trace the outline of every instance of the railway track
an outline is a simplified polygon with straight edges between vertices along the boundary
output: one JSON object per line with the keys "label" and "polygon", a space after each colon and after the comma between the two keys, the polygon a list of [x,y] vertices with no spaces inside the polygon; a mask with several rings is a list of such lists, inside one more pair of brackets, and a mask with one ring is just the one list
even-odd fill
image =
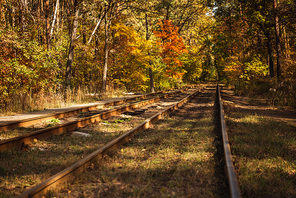
{"label": "railway track", "polygon": [[[158,92],[152,93],[146,94],[139,96],[125,98],[117,100],[113,100],[103,103],[97,103],[90,105],[85,105],[82,107],[70,107],[65,109],[67,110],[61,111],[57,110],[57,112],[49,113],[45,113],[45,115],[37,116],[32,117],[20,120],[12,121],[1,121],[4,123],[0,123],[0,132],[2,131],[6,131],[21,127],[27,127],[38,122],[46,121],[51,119],[58,118],[58,119],[63,118],[72,117],[70,116],[76,115],[82,112],[87,112],[91,111],[96,110],[99,108],[104,108],[112,106],[116,106],[122,104],[132,101],[145,99],[146,98],[164,93],[166,93],[162,91]],[[168,90],[171,91],[173,90]]]}
{"label": "railway track", "polygon": [[221,129],[223,146],[225,163],[225,169],[228,182],[229,189],[230,195],[233,198],[238,198],[241,196],[240,193],[239,183],[238,182],[236,173],[234,168],[232,156],[229,142],[228,137],[227,130],[224,117],[224,111],[222,103],[220,87],[217,84],[217,96],[219,107],[219,117]]}
{"label": "railway track", "polygon": [[[32,188],[22,193],[17,197],[41,197],[55,191],[57,191],[62,188],[68,183],[74,181],[78,175],[92,167],[94,163],[96,164],[101,161],[106,153],[110,153],[115,149],[128,142],[136,134],[149,128],[154,123],[182,105],[199,94],[202,89],[189,89],[188,91],[181,93],[172,97],[168,97],[157,101],[158,103],[154,103],[136,110],[137,114],[130,111],[130,115],[136,115],[141,118],[133,128],[120,134],[115,138],[107,143],[103,143],[101,147],[88,154],[83,156],[83,158],[64,169]],[[227,135],[223,135],[223,140],[227,175],[231,197],[240,197],[238,185],[234,169],[232,171],[233,163],[231,160],[231,153],[227,138]],[[226,129],[223,116],[223,110],[219,88],[217,86],[217,93],[220,103],[220,114],[222,130],[222,134],[226,133]],[[115,123],[119,119],[115,117]],[[114,119],[108,122],[114,122]]]}
{"label": "railway track", "polygon": [[[21,147],[26,148],[28,144],[37,139],[44,138],[51,136],[73,131],[77,129],[85,126],[113,116],[117,115],[126,111],[136,109],[143,106],[156,102],[162,99],[181,92],[186,91],[190,87],[185,87],[187,88],[180,89],[166,93],[160,92],[152,94],[130,98],[122,100],[114,101],[105,103],[104,106],[107,107],[111,106],[118,105],[132,101],[135,101],[130,104],[122,106],[118,106],[113,109],[96,110],[98,106],[94,105],[74,110],[68,111],[61,113],[54,114],[44,116],[35,118],[26,119],[21,122],[16,122],[19,124],[13,124],[3,125],[1,129],[7,129],[11,127],[15,127],[21,123],[24,125],[32,125],[33,123],[40,122],[44,119],[66,117],[72,116],[82,112],[96,112],[92,115],[81,118],[77,118],[73,121],[69,121],[59,125],[51,127],[40,129],[36,131],[31,132],[27,132],[26,134],[11,138],[0,141],[0,152],[16,147]],[[137,100],[143,100],[139,102]]]}

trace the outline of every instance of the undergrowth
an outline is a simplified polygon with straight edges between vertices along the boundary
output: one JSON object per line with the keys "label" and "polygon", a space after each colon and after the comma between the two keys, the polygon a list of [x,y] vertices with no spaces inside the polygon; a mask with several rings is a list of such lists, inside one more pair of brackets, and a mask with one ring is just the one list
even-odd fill
{"label": "undergrowth", "polygon": [[234,85],[235,89],[235,93],[239,95],[244,95],[257,99],[265,99],[268,103],[268,104],[280,106],[289,106],[296,107],[296,81],[287,80],[279,81],[276,79],[269,80],[265,79],[261,79],[263,80],[241,81],[237,81]]}
{"label": "undergrowth", "polygon": [[64,92],[60,91],[53,91],[49,92],[41,90],[40,92],[36,93],[25,93],[19,94],[12,96],[4,103],[0,104],[0,116],[9,115],[13,115],[18,113],[22,113],[26,112],[43,110],[53,108],[57,108],[71,106],[71,105],[87,103],[92,102],[103,99],[123,96],[124,90],[117,89],[108,91],[104,94],[90,94],[88,88],[77,88],[79,89],[65,90]]}

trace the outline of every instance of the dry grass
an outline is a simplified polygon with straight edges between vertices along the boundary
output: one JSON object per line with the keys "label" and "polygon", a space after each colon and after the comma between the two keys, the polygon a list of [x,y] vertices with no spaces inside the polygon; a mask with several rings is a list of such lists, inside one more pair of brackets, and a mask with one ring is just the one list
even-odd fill
{"label": "dry grass", "polygon": [[89,94],[88,88],[82,88],[78,87],[80,88],[69,90],[69,89],[64,92],[47,92],[41,91],[38,93],[33,94],[31,93],[27,93],[16,95],[13,97],[9,98],[5,107],[0,104],[0,116],[13,115],[30,111],[36,111],[53,108],[66,107],[78,104],[94,102],[94,101],[99,100],[116,97],[120,97],[124,95],[124,90],[111,90],[105,93],[104,95],[100,94],[95,94],[97,95]]}
{"label": "dry grass", "polygon": [[[227,123],[232,152],[234,153],[235,165],[239,175],[239,181],[242,191],[244,197],[296,197],[296,146],[296,122],[288,121],[284,121],[285,112],[273,110],[272,111],[267,106],[265,112],[262,107],[259,112],[255,107],[249,108],[246,106],[240,106],[235,103],[228,103],[225,109],[227,117]],[[270,117],[270,112],[274,113],[274,119]],[[245,100],[242,97],[241,101]]]}
{"label": "dry grass", "polygon": [[116,137],[139,124],[142,120],[133,119],[117,122],[118,118],[115,117],[107,123],[108,122],[102,122],[98,125],[89,126],[81,130],[92,135],[90,138],[84,137],[77,137],[66,134],[55,136],[43,141],[38,140],[34,141],[29,150],[23,151],[17,149],[1,153],[0,154],[0,158],[5,160],[0,161],[0,197],[10,197],[23,191],[44,180],[50,176],[58,172],[99,148]]}
{"label": "dry grass", "polygon": [[170,119],[161,122],[161,126],[153,130],[146,131],[139,136],[125,147],[117,152],[112,158],[106,158],[102,166],[97,166],[95,170],[78,180],[76,185],[65,190],[57,197],[156,197],[195,197],[199,196],[208,197],[217,197],[216,182],[213,157],[215,150],[213,146],[213,138],[207,135],[212,132],[211,119],[203,119],[204,124],[203,129],[195,130],[189,129],[196,123],[188,121],[188,127],[180,126],[179,127],[173,126],[176,120]]}
{"label": "dry grass", "polygon": [[[216,197],[219,193],[219,180],[216,171],[216,162],[214,156],[217,150],[213,143],[215,138],[212,116],[212,103],[206,102],[198,109],[194,108],[189,116],[187,108],[180,111],[180,115],[162,121],[156,131],[150,130],[141,134],[126,147],[118,151],[114,158],[107,157],[103,166],[93,166],[95,172],[88,173],[80,180],[76,180],[71,189],[67,189],[58,195],[52,193],[51,197],[88,197],[94,195],[113,197],[139,196],[184,197],[193,196]],[[105,144],[119,135],[134,127],[144,120],[144,116],[123,121],[119,116],[103,122],[98,125],[93,125],[83,130],[91,134],[92,138],[77,138],[66,134],[52,137],[45,141],[36,140],[30,149],[26,151],[14,150],[5,152],[0,154],[1,159],[7,159],[0,162],[0,197],[11,197],[22,192],[59,171]]]}

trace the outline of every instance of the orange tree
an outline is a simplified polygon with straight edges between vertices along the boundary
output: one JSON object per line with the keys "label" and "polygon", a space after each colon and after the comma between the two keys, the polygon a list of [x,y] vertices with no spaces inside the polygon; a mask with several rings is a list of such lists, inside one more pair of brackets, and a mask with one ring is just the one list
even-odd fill
{"label": "orange tree", "polygon": [[156,43],[160,46],[161,50],[161,57],[166,66],[165,71],[165,75],[172,78],[176,80],[181,79],[184,73],[183,69],[182,68],[183,64],[180,59],[181,55],[188,52],[185,48],[183,41],[183,40],[179,35],[178,31],[178,27],[174,26],[171,22],[170,20],[159,20],[158,25],[158,29],[154,31],[154,35],[160,40]]}

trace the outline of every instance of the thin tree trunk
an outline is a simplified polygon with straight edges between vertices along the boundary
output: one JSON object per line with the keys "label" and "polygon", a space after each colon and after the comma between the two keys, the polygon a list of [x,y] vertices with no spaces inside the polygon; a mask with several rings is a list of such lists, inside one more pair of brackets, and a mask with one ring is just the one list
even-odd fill
{"label": "thin tree trunk", "polygon": [[275,29],[276,45],[277,61],[277,78],[280,78],[281,76],[281,53],[280,36],[280,27],[278,14],[277,7],[277,0],[273,0],[273,3],[275,15]]}
{"label": "thin tree trunk", "polygon": [[66,86],[69,88],[71,88],[71,82],[72,70],[72,66],[74,58],[74,50],[75,46],[76,36],[78,25],[78,23],[79,9],[77,0],[75,0],[74,7],[75,13],[73,25],[73,29],[72,30],[70,43],[69,50],[67,65],[66,70]]}
{"label": "thin tree trunk", "polygon": [[13,30],[15,27],[15,8],[13,4],[12,5],[12,24],[11,25]]}
{"label": "thin tree trunk", "polygon": [[[82,18],[82,34],[81,32],[83,39],[83,44],[86,44],[86,33],[87,29],[86,31],[87,22],[87,18],[85,10],[82,10],[83,13]],[[83,54],[84,56],[84,53]]]}
{"label": "thin tree trunk", "polygon": [[4,1],[2,0],[0,0],[0,23],[7,25],[6,22],[5,17],[5,13],[8,11],[4,11]]}
{"label": "thin tree trunk", "polygon": [[56,18],[57,18],[56,21],[56,31],[58,34],[59,30],[59,29],[61,17],[60,15],[62,14],[60,14],[62,7],[62,2],[60,3],[59,1],[59,10],[58,10]]}
{"label": "thin tree trunk", "polygon": [[49,0],[46,0],[45,5],[45,17],[46,21],[45,19],[46,23],[46,36],[47,50],[50,50],[51,46],[50,39],[50,25],[49,10]]}
{"label": "thin tree trunk", "polygon": [[24,12],[25,8],[25,7],[22,2],[18,2],[20,3],[20,7],[21,11],[20,10],[21,16],[20,15],[21,27],[21,31],[23,35],[24,33],[26,28],[25,21],[25,10]]}
{"label": "thin tree trunk", "polygon": [[[151,68],[151,64],[152,66],[150,59],[149,61],[149,67],[150,65],[149,70],[150,86],[150,92],[153,93],[155,92],[154,85],[153,72]],[[148,42],[149,38],[149,34],[148,19],[147,14],[145,14],[146,28],[146,39]],[[149,51],[148,54],[149,55],[150,55]]]}
{"label": "thin tree trunk", "polygon": [[91,35],[87,43],[88,45],[90,43],[98,27],[99,27],[104,16],[105,15],[102,15],[99,20]]}
{"label": "thin tree trunk", "polygon": [[170,3],[168,3],[166,9],[166,13],[167,11],[166,16],[166,20],[169,20],[169,16],[170,12],[169,14],[170,7]]}
{"label": "thin tree trunk", "polygon": [[59,7],[59,0],[56,0],[56,4],[54,16],[51,27],[50,36],[49,35],[50,39],[49,37],[50,41],[52,38],[54,27],[55,23],[57,19],[57,15]]}
{"label": "thin tree trunk", "polygon": [[38,0],[38,7],[37,20],[38,36],[38,40],[40,45],[44,44],[43,43],[43,38],[42,29],[42,25],[40,24],[42,24],[41,20],[42,22],[41,16],[43,16],[42,13],[42,7],[43,9],[42,1],[44,0]]}
{"label": "thin tree trunk", "polygon": [[269,67],[270,77],[274,77],[274,68],[273,55],[272,48],[271,37],[269,31],[270,30],[267,30],[266,35],[267,39],[267,43],[268,57],[268,63]]}
{"label": "thin tree trunk", "polygon": [[285,48],[285,56],[286,60],[289,59],[290,59],[289,48],[290,48],[289,43],[289,39],[287,35],[286,29],[284,26],[283,31],[284,44]]}
{"label": "thin tree trunk", "polygon": [[105,18],[105,54],[104,61],[103,74],[102,91],[104,94],[106,91],[106,84],[107,78],[108,62],[108,43],[109,33],[108,20],[107,5],[105,7],[105,13],[106,11]]}

